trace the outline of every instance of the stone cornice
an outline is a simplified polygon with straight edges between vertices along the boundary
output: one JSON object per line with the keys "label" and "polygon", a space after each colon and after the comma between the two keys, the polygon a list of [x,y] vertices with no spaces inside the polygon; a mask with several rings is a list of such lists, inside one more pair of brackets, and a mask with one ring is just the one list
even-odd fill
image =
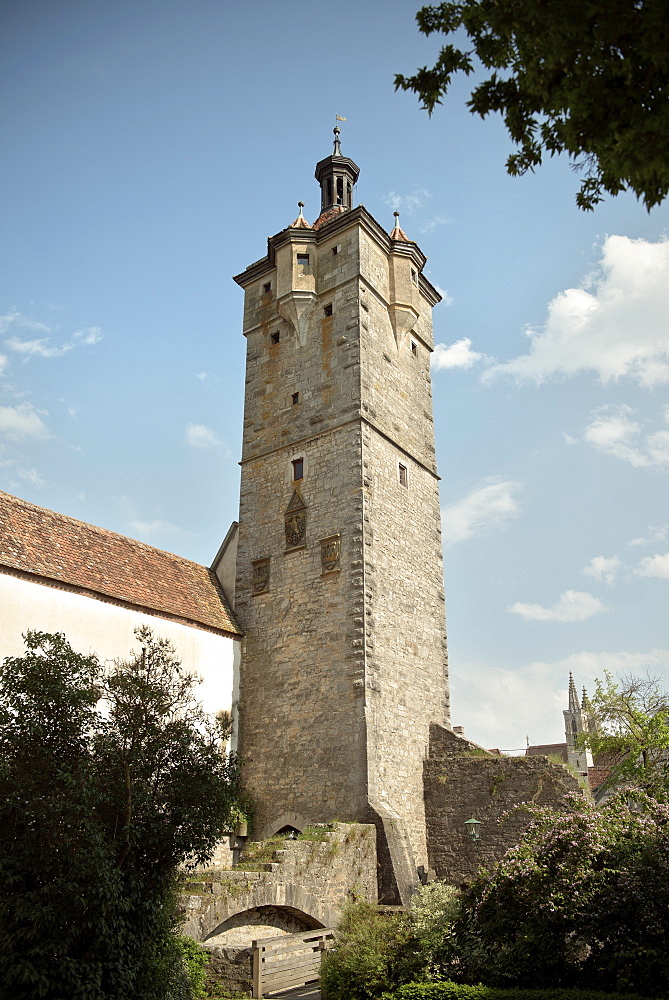
{"label": "stone cornice", "polygon": [[330,238],[338,232],[357,224],[361,226],[366,232],[387,255],[397,255],[409,257],[417,267],[420,289],[430,305],[434,306],[441,301],[441,295],[421,272],[427,260],[417,243],[410,241],[391,240],[390,236],[366,209],[362,204],[355,208],[341,213],[317,230],[298,227],[288,227],[268,239],[268,249],[267,256],[255,262],[232,279],[243,288],[257,280],[274,268],[276,250],[287,243],[316,244]]}

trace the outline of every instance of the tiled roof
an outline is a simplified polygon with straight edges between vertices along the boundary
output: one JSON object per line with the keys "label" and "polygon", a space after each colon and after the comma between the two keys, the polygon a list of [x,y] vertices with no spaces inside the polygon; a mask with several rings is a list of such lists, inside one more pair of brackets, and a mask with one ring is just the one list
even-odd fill
{"label": "tiled roof", "polygon": [[290,228],[299,228],[310,229],[312,228],[306,219],[300,214],[291,224]]}
{"label": "tiled roof", "polygon": [[155,548],[141,542],[40,507],[0,491],[0,567],[41,578],[40,582],[84,592],[89,596],[132,606],[169,619],[181,621],[232,636],[242,635],[214,573],[208,568],[176,555]]}
{"label": "tiled roof", "polygon": [[596,765],[588,767],[588,779],[591,790],[594,791],[604,784],[608,778],[610,773],[610,768]]}
{"label": "tiled roof", "polygon": [[393,229],[390,234],[390,238],[394,240],[399,240],[409,242],[407,237],[405,233],[398,224]]}
{"label": "tiled roof", "polygon": [[332,206],[325,210],[314,223],[312,229],[317,230],[335,218],[340,214],[348,210],[343,206]]}

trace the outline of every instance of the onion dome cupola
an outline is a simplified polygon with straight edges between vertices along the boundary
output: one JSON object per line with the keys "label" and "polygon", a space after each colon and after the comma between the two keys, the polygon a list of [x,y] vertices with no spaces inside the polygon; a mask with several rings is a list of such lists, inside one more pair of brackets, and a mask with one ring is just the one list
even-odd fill
{"label": "onion dome cupola", "polygon": [[316,167],[315,176],[321,188],[321,214],[332,209],[343,211],[351,208],[353,188],[359,176],[360,169],[350,158],[342,156],[340,140],[340,127],[334,127],[334,150],[332,155],[320,161]]}

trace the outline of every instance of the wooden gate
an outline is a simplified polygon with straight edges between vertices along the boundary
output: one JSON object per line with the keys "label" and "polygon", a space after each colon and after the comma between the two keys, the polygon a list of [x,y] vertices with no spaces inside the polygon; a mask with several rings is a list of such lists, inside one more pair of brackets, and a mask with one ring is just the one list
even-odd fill
{"label": "wooden gate", "polygon": [[311,931],[252,941],[253,955],[253,998],[261,998],[270,994],[300,986],[319,978],[322,956],[334,939],[334,932],[330,929],[319,929]]}

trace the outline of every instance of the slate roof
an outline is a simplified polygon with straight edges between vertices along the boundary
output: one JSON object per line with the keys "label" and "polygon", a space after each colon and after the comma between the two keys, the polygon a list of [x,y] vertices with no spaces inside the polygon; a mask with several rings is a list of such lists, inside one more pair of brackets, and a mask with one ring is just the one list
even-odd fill
{"label": "slate roof", "polygon": [[209,568],[127,537],[74,519],[30,503],[0,490],[0,569],[35,578],[36,582],[75,591],[100,600],[107,600],[160,616],[234,637],[242,634],[215,575]]}

